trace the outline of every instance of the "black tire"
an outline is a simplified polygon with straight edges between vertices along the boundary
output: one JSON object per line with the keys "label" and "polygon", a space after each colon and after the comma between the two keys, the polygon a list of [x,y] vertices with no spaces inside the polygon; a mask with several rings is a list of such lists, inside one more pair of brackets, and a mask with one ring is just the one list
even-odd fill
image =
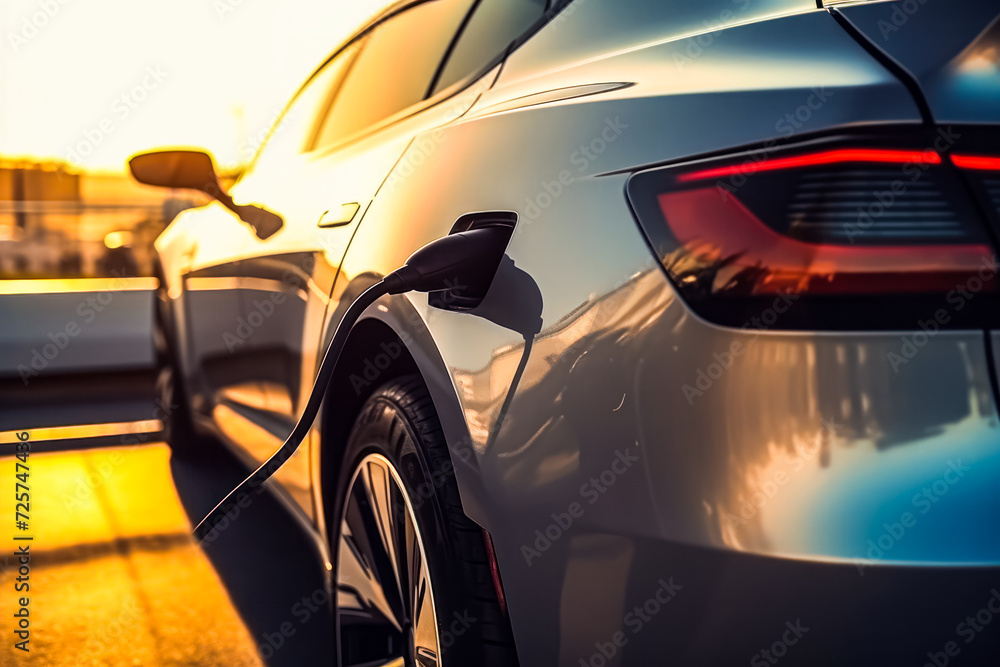
{"label": "black tire", "polygon": [[[422,380],[417,376],[406,376],[380,387],[364,404],[350,434],[337,478],[335,503],[326,516],[338,585],[347,590],[348,584],[340,574],[343,525],[344,511],[360,463],[368,466],[373,457],[386,459],[399,475],[407,503],[396,502],[395,511],[402,512],[411,506],[418,533],[422,538],[436,615],[442,667],[509,667],[517,664],[509,622],[501,610],[491,576],[483,530],[464,514],[447,447],[436,413]],[[342,666],[346,667],[363,661],[387,657],[372,651],[372,645],[383,641],[355,625],[342,626],[350,612],[336,609],[334,617]],[[404,651],[405,665],[415,664],[412,645]],[[352,531],[352,546],[363,540]],[[352,516],[358,515],[352,500]]]}

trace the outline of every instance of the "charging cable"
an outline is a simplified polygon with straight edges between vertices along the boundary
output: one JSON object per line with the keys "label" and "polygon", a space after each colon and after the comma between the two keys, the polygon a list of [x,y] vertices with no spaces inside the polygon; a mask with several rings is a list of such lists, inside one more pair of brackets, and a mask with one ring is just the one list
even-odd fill
{"label": "charging cable", "polygon": [[278,450],[209,512],[194,530],[194,537],[199,543],[212,532],[235,501],[260,487],[293,455],[307,435],[318,413],[335,368],[348,339],[348,334],[366,309],[383,296],[415,291],[424,292],[449,292],[464,299],[483,299],[499,266],[511,234],[510,226],[495,225],[481,227],[443,237],[426,245],[409,257],[404,265],[361,293],[348,308],[340,322],[324,356],[306,404],[291,433]]}

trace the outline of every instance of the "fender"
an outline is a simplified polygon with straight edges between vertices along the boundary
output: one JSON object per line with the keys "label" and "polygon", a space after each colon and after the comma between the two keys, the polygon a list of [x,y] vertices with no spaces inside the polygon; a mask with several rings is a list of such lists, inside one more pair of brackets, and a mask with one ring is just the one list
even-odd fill
{"label": "fender", "polygon": [[[450,450],[464,510],[469,517],[490,531],[490,518],[485,509],[490,504],[485,502],[486,492],[482,485],[477,457],[468,455],[472,442],[459,397],[459,391],[435,343],[424,318],[418,311],[411,300],[426,300],[426,295],[399,295],[382,297],[359,321],[354,330],[366,322],[377,322],[385,326],[402,342],[424,380],[433,402]],[[321,447],[313,450],[313,471],[320,471]],[[318,477],[313,485],[317,494],[321,493]],[[323,507],[320,501],[316,506]]]}

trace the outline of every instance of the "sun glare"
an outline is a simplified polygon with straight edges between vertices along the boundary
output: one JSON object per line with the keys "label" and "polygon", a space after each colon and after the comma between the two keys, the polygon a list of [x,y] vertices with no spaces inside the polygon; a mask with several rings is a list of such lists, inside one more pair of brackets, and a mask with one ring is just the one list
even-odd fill
{"label": "sun glare", "polygon": [[159,145],[193,145],[209,149],[219,165],[235,167],[249,160],[293,92],[323,59],[364,20],[387,3],[382,0],[177,0],[167,3],[137,3],[130,0],[49,0],[6,0],[0,4],[0,23],[3,53],[0,64],[0,157],[63,162],[71,169],[123,171],[128,155]]}

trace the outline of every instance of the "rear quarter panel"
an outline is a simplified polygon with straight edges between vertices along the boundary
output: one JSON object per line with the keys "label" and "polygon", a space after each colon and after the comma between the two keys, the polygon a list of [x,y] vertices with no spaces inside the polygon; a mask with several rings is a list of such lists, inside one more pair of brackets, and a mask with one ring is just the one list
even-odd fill
{"label": "rear quarter panel", "polygon": [[[467,513],[494,535],[523,665],[577,664],[594,652],[594,642],[622,630],[626,611],[663,578],[686,573],[650,567],[645,545],[659,543],[854,564],[885,521],[896,521],[923,485],[939,479],[957,459],[977,465],[981,480],[955,488],[950,506],[923,521],[924,532],[874,562],[997,561],[997,541],[970,538],[968,511],[998,515],[982,481],[1000,472],[994,411],[982,332],[955,332],[932,338],[899,374],[892,374],[885,357],[901,345],[901,334],[755,334],[712,326],[693,316],[668,284],[632,218],[625,196],[628,169],[860,123],[919,123],[919,112],[906,90],[823,11],[802,9],[780,19],[764,11],[720,29],[713,22],[724,3],[659,6],[588,0],[542,31],[506,63],[497,84],[460,120],[412,145],[373,203],[347,253],[335,292],[398,268],[412,251],[447,232],[462,214],[484,210],[514,210],[521,216],[503,268],[480,310],[461,314],[429,308],[424,294],[387,298],[379,317],[411,335],[403,336],[428,381],[457,461],[475,453],[456,473]],[[748,351],[692,403],[683,390],[737,340]],[[524,333],[500,324],[530,320],[536,305],[542,320],[509,411],[499,424],[500,411],[525,350]],[[748,497],[772,487],[774,473],[796,464],[799,470],[765,506],[734,525]],[[547,542],[538,537],[576,502],[585,511],[570,534]],[[621,466],[626,457],[628,480],[602,493],[591,481]],[[652,34],[641,19],[646,10],[661,18],[676,10],[678,20]],[[710,628],[711,605],[686,608]],[[671,637],[679,652],[709,638]],[[795,613],[778,605],[775,614]]]}

